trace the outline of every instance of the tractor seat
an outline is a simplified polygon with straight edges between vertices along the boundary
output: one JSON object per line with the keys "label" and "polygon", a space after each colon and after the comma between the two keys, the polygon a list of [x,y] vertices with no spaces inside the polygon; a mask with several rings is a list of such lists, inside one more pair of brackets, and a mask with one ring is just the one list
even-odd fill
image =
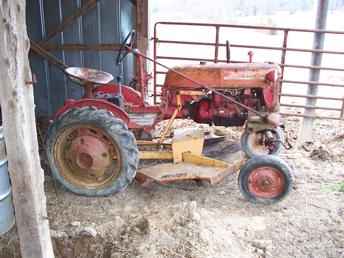
{"label": "tractor seat", "polygon": [[84,85],[88,83],[93,83],[91,84],[98,85],[107,84],[113,80],[115,78],[111,74],[106,72],[94,69],[77,67],[70,67],[66,69],[65,70],[65,71],[69,76],[70,79],[82,85]]}

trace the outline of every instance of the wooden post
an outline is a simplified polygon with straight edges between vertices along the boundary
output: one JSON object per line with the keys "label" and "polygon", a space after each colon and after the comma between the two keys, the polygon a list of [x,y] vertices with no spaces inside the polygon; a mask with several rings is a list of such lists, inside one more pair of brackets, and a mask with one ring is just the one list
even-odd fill
{"label": "wooden post", "polygon": [[[148,25],[149,21],[148,14],[148,0],[137,0],[136,3],[136,38],[136,44],[141,53],[147,55],[148,47]],[[140,67],[141,63],[136,60],[136,77],[140,79]],[[147,61],[144,59],[142,59],[143,65],[143,66],[147,71]]]}
{"label": "wooden post", "polygon": [[137,42],[137,47],[140,51],[142,53],[146,55],[147,54],[148,46],[148,37],[149,31],[148,33],[149,15],[148,4],[148,0],[137,0],[136,3],[136,22]]}
{"label": "wooden post", "polygon": [[28,59],[28,53],[30,46],[26,28],[25,8],[26,8],[25,0],[3,0],[0,4],[0,99],[2,110],[2,116],[8,156],[10,176],[11,177],[17,229],[19,235],[21,252],[23,258],[54,258],[49,228],[46,207],[46,199],[43,186],[44,175],[40,163],[35,121],[33,90],[31,72]]}

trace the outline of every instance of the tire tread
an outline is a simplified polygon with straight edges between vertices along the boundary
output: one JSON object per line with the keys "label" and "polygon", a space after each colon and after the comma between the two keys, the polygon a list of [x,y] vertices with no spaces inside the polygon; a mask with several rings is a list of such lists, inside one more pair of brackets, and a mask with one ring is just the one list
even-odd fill
{"label": "tire tread", "polygon": [[[88,106],[86,107],[72,109],[63,114],[49,127],[47,141],[47,155],[53,176],[67,189],[77,194],[89,196],[104,196],[123,191],[135,178],[139,160],[139,154],[135,137],[131,131],[129,131],[127,125],[120,119],[114,117],[112,113],[106,110]],[[65,181],[59,173],[53,159],[52,149],[59,130],[75,124],[80,123],[80,121],[86,121],[89,123],[97,125],[106,131],[117,143],[121,149],[122,159],[125,164],[122,166],[124,167],[115,181],[110,186],[103,189],[82,189],[71,184]]]}

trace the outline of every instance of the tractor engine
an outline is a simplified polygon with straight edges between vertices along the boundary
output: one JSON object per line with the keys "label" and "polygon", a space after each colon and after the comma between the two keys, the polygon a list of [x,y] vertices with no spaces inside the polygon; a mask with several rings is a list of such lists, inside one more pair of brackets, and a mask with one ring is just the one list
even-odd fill
{"label": "tractor engine", "polygon": [[[221,126],[243,126],[249,115],[248,109],[243,108],[232,102],[223,96],[229,96],[236,101],[258,111],[268,113],[278,112],[279,108],[279,98],[281,73],[278,65],[270,63],[231,63],[227,64],[213,64],[187,65],[174,68],[174,71],[168,71],[162,91],[162,105],[164,112],[166,118],[170,117],[175,109],[178,105],[178,100],[176,96],[179,95],[179,104],[184,108],[179,112],[178,117],[183,118],[189,117],[199,123],[204,123],[213,124]],[[207,90],[200,86],[206,84]]]}
{"label": "tractor engine", "polygon": [[[188,105],[189,117],[195,121],[199,123],[203,123],[214,124],[218,126],[242,126],[247,119],[248,115],[248,111],[232,103],[227,100],[222,96],[217,94],[212,93],[197,101],[193,101]],[[255,109],[258,109],[260,103],[257,94],[254,90],[246,89],[234,89],[230,90],[225,90],[220,92],[223,94],[229,96],[239,102]]]}

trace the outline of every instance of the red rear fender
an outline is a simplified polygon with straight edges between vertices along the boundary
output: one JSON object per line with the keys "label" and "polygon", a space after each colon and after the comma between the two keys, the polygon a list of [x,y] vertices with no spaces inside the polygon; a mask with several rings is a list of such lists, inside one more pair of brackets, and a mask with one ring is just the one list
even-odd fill
{"label": "red rear fender", "polygon": [[94,107],[100,109],[104,109],[112,113],[115,117],[119,118],[124,121],[128,126],[129,124],[129,118],[127,113],[117,106],[105,100],[99,99],[84,99],[76,100],[70,99],[66,101],[64,106],[59,109],[54,115],[54,119],[56,119],[63,114],[71,109],[76,108],[80,108],[90,106],[90,107]]}

